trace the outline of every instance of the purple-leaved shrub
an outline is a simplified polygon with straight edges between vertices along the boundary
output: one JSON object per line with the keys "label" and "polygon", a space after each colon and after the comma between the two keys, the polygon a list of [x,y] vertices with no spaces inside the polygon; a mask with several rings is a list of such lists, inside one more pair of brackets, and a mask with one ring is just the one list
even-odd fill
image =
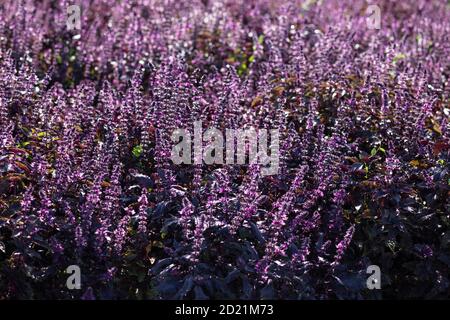
{"label": "purple-leaved shrub", "polygon": [[[381,29],[367,28],[366,1],[208,0],[135,0],[131,1],[81,0],[81,30],[66,30],[68,1],[0,1],[0,299],[26,298],[55,299],[230,299],[313,299],[448,298],[450,294],[450,84],[450,7],[447,1],[375,1],[381,10]],[[277,175],[261,176],[258,165],[174,165],[170,159],[173,143],[169,137],[175,128],[192,128],[194,121],[202,121],[203,127],[280,129],[280,167]],[[65,269],[70,265],[80,265],[83,290],[68,290]],[[382,291],[366,288],[367,266],[378,265],[382,273]]]}

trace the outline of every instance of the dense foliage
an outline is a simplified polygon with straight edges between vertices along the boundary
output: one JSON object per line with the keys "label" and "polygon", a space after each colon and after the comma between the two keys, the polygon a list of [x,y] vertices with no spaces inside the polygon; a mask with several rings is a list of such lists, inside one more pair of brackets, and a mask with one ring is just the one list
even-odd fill
{"label": "dense foliage", "polygon": [[[366,0],[287,1],[283,0],[137,0],[131,1],[81,0],[81,30],[66,30],[68,1],[0,1],[0,299],[108,299],[113,298],[144,299],[167,298],[181,299],[256,298],[311,299],[448,298],[450,294],[450,124],[450,7],[446,0],[376,1],[381,10],[381,30],[367,28]],[[203,121],[203,128],[279,128],[281,161],[279,174],[262,177],[258,165],[174,165],[170,159],[172,129],[192,128],[195,120]],[[67,290],[65,268],[79,264],[82,274],[82,290]],[[382,273],[382,290],[367,290],[367,266],[379,265]]]}

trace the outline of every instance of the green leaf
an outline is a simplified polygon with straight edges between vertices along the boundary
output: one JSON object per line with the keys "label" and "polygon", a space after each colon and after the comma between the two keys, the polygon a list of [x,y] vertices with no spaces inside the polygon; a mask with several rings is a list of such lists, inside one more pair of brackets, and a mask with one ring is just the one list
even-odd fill
{"label": "green leaf", "polygon": [[260,35],[258,38],[258,42],[259,44],[263,44],[264,40],[264,35]]}
{"label": "green leaf", "polygon": [[377,151],[378,151],[377,148],[372,148],[371,153],[371,155],[372,157],[376,155]]}
{"label": "green leaf", "polygon": [[137,158],[140,157],[143,151],[142,145],[138,145],[134,147],[132,151],[133,156]]}
{"label": "green leaf", "polygon": [[402,53],[400,53],[396,55],[393,59],[393,63],[396,64],[397,64],[397,62],[406,58],[406,55]]}
{"label": "green leaf", "polygon": [[19,144],[20,147],[25,147],[29,145],[30,145],[30,141],[26,141]]}
{"label": "green leaf", "polygon": [[238,68],[237,72],[239,76],[241,76],[246,73],[247,69],[247,65],[244,61]]}

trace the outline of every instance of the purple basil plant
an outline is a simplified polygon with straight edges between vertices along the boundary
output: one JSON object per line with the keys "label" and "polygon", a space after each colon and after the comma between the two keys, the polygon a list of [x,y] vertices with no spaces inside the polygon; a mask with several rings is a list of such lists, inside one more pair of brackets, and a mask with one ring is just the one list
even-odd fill
{"label": "purple basil plant", "polygon": [[[132,0],[128,1],[86,0],[77,1],[19,0],[0,2],[0,299],[340,299],[449,298],[450,292],[450,2],[442,0],[378,0],[371,3],[361,0],[241,0]],[[201,121],[203,131],[212,126],[220,130],[254,127],[279,130],[279,167],[276,175],[261,175],[260,164],[175,164],[171,159],[173,130],[180,128],[192,129],[195,121]],[[366,284],[368,266],[380,267],[382,290],[370,290]],[[66,286],[68,265],[80,266],[81,289],[72,290]],[[371,17],[370,4],[379,8]]]}

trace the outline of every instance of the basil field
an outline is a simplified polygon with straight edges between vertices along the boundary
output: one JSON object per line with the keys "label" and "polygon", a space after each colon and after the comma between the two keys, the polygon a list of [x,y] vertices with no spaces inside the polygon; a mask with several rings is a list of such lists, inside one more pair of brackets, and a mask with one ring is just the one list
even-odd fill
{"label": "basil field", "polygon": [[[0,5],[0,299],[321,299],[449,299],[450,289],[450,2],[446,0],[244,0],[58,0],[1,0]],[[226,132],[246,132],[234,153],[234,138]]]}

